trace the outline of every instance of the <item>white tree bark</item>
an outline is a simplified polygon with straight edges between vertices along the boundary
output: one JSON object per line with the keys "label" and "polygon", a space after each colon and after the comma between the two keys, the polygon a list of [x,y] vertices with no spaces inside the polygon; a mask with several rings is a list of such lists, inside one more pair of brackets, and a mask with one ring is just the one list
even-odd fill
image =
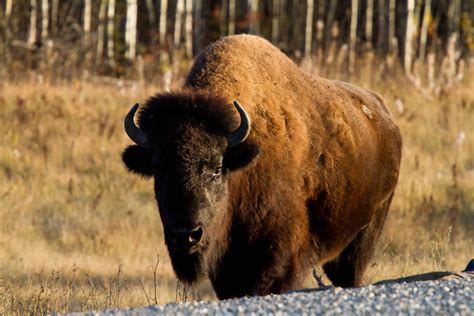
{"label": "white tree bark", "polygon": [[272,43],[276,45],[278,44],[279,34],[279,20],[280,4],[280,0],[273,0],[272,5],[272,34],[271,32]]}
{"label": "white tree bark", "polygon": [[413,53],[412,48],[412,43],[414,30],[413,15],[415,4],[415,0],[408,0],[407,5],[407,23],[405,41],[405,50],[404,63],[405,73],[410,74],[412,62],[412,57]]}
{"label": "white tree bark", "polygon": [[258,0],[248,0],[248,5],[250,8],[250,22],[249,33],[252,34],[259,34],[260,32],[259,28],[258,13]]}
{"label": "white tree bark", "polygon": [[192,0],[186,0],[186,6],[185,11],[186,9],[185,18],[185,38],[186,56],[190,58],[193,54],[192,53],[192,37],[193,39],[192,21],[193,13]]}
{"label": "white tree bark", "polygon": [[126,23],[125,42],[127,46],[126,57],[130,60],[135,60],[136,56],[136,52],[137,30],[137,0],[127,0],[127,18]]}
{"label": "white tree bark", "polygon": [[395,7],[396,1],[394,0],[390,0],[389,3],[389,23],[388,38],[389,52],[393,54],[397,54],[394,52],[394,48],[395,28]]}
{"label": "white tree bark", "polygon": [[177,0],[177,5],[175,22],[174,37],[174,45],[177,49],[180,45],[181,41],[182,19],[184,11],[184,0]]}
{"label": "white tree bark", "polygon": [[420,58],[423,63],[425,61],[426,51],[427,37],[428,29],[428,25],[431,14],[431,0],[425,0],[425,7],[422,24],[420,39]]}
{"label": "white tree bark", "polygon": [[448,14],[448,18],[449,32],[452,33],[458,33],[459,27],[458,28],[460,18],[461,6],[461,0],[451,0],[449,4]]}
{"label": "white tree bark", "polygon": [[367,5],[366,20],[365,29],[366,37],[367,41],[370,46],[372,45],[373,33],[373,16],[374,4],[374,0],[367,0]]}
{"label": "white tree bark", "polygon": [[91,0],[84,0],[84,17],[83,24],[84,34],[87,36],[89,36],[91,29],[91,17],[92,5]]}
{"label": "white tree bark", "polygon": [[314,4],[314,0],[307,0],[306,20],[305,35],[305,56],[306,58],[311,57],[312,43],[313,20]]}
{"label": "white tree bark", "polygon": [[108,3],[107,17],[108,19],[107,34],[108,38],[107,45],[107,56],[113,63],[114,55],[114,27],[115,5],[115,0],[109,0]]}
{"label": "white tree bark", "polygon": [[107,1],[109,0],[102,0],[100,1],[99,14],[99,19],[97,37],[97,54],[96,58],[98,61],[102,61],[103,55],[104,43],[105,15],[106,17]]}
{"label": "white tree bark", "polygon": [[351,14],[350,33],[350,37],[349,58],[349,72],[353,72],[355,68],[356,43],[357,37],[357,28],[358,6],[358,0],[352,0],[351,3]]}
{"label": "white tree bark", "polygon": [[229,29],[228,34],[231,35],[235,34],[236,13],[236,0],[229,0]]}
{"label": "white tree bark", "polygon": [[41,7],[42,11],[41,30],[41,40],[44,44],[44,42],[48,36],[49,16],[49,1],[47,0],[42,0],[42,5]]}
{"label": "white tree bark", "polygon": [[30,47],[33,47],[36,41],[37,33],[36,25],[37,21],[37,0],[31,0],[30,2],[31,6],[30,23],[28,38],[27,43]]}
{"label": "white tree bark", "polygon": [[5,18],[8,20],[11,15],[12,11],[12,8],[13,0],[6,0],[5,7]]}
{"label": "white tree bark", "polygon": [[160,22],[159,27],[160,45],[164,45],[166,44],[166,40],[167,20],[167,15],[168,1],[166,0],[161,0],[160,3]]}

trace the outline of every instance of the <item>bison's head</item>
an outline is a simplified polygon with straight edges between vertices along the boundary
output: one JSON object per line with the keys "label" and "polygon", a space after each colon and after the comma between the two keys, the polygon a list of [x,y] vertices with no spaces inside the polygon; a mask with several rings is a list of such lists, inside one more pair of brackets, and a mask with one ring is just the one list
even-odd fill
{"label": "bison's head", "polygon": [[[233,107],[221,98],[202,93],[193,93],[189,95],[164,94],[150,99],[139,114],[139,127],[135,126],[134,119],[138,104],[133,107],[126,117],[124,123],[127,134],[137,144],[128,147],[123,154],[123,160],[129,170],[147,177],[153,176],[155,181],[155,193],[165,233],[165,239],[176,273],[189,274],[189,267],[179,272],[181,261],[190,261],[194,257],[201,255],[209,248],[213,233],[220,225],[219,220],[229,204],[228,179],[233,172],[246,166],[258,155],[259,147],[247,140],[251,127],[250,117],[236,100]],[[188,275],[183,275],[182,278],[192,282],[200,273],[196,271]],[[239,113],[240,125],[236,120],[236,109]]]}

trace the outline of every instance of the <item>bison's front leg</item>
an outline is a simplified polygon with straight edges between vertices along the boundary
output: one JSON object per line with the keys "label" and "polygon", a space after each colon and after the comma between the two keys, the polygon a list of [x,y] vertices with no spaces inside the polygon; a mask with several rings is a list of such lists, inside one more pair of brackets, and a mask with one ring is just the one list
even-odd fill
{"label": "bison's front leg", "polygon": [[303,265],[301,260],[297,258],[286,249],[277,248],[269,242],[262,241],[245,247],[233,248],[227,252],[216,266],[216,270],[210,274],[210,278],[217,296],[221,299],[236,297],[259,295],[265,295],[273,293],[280,293],[299,288],[302,286],[305,277],[309,272],[309,265]]}
{"label": "bison's front leg", "polygon": [[393,195],[379,206],[376,211],[376,215],[372,222],[365,228],[361,230],[354,240],[350,242],[342,252],[336,259],[325,264],[323,268],[326,274],[334,286],[343,287],[356,287],[362,285],[364,273],[372,257],[375,247],[375,243],[379,238],[391,201]]}

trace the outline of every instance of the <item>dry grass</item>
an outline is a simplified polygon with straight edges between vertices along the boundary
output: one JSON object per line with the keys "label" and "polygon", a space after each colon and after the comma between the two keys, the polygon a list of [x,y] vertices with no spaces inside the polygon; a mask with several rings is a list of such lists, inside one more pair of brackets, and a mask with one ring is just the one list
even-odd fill
{"label": "dry grass", "polygon": [[[151,86],[119,87],[78,82],[52,85],[26,82],[14,84],[0,83],[0,123],[2,127],[0,157],[0,313],[45,313],[51,311],[73,311],[163,303],[191,297],[214,298],[207,284],[195,290],[178,288],[163,244],[162,229],[153,196],[151,183],[127,173],[121,163],[120,152],[129,142],[122,128],[122,118],[132,104],[157,91]],[[440,96],[429,101],[400,75],[374,83],[368,76],[359,76],[351,81],[380,92],[387,100],[404,135],[403,161],[399,184],[383,237],[367,277],[367,282],[421,272],[445,269],[460,270],[473,255],[474,201],[474,93],[471,82],[474,77],[472,71],[463,82]],[[403,99],[404,110],[400,111],[394,106],[397,98]],[[158,252],[161,262],[156,266]]]}

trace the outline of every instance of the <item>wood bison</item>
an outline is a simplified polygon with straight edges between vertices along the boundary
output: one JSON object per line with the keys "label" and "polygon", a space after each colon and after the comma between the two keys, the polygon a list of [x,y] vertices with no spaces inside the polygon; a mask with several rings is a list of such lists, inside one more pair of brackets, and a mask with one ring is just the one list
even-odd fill
{"label": "wood bison", "polygon": [[131,109],[124,122],[126,132],[135,143],[123,152],[123,161],[129,170],[146,177],[154,177],[154,189],[164,230],[165,240],[175,273],[182,282],[193,283],[207,276],[219,298],[279,293],[301,287],[315,265],[321,265],[335,286],[350,287],[360,285],[384,223],[398,177],[401,155],[401,135],[380,95],[343,82],[325,79],[304,73],[291,60],[265,40],[254,36],[240,35],[222,38],[208,47],[195,62],[181,91],[152,96],[138,114],[138,127],[133,123],[138,104]]}

